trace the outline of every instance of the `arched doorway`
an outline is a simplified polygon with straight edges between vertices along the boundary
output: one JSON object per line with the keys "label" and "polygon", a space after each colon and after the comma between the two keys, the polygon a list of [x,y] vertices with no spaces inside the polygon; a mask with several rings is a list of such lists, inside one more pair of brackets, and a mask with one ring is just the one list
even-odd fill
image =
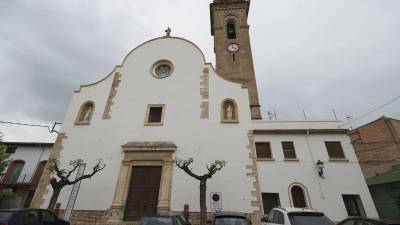
{"label": "arched doorway", "polygon": [[303,185],[297,183],[292,185],[289,188],[289,193],[291,201],[293,207],[298,208],[310,208],[310,202],[309,200],[307,191]]}

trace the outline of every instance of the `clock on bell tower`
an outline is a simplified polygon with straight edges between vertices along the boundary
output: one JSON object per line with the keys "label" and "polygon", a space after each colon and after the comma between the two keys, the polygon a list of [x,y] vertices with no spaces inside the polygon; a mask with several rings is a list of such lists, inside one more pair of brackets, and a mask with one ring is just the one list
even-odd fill
{"label": "clock on bell tower", "polygon": [[248,12],[249,12],[250,0],[215,0],[210,4],[211,24],[211,33],[214,37],[214,49],[216,56],[216,70],[219,75],[228,80],[233,82],[240,83],[248,89],[251,113],[251,119],[261,119],[261,115],[254,69],[249,34],[249,25],[247,24]]}

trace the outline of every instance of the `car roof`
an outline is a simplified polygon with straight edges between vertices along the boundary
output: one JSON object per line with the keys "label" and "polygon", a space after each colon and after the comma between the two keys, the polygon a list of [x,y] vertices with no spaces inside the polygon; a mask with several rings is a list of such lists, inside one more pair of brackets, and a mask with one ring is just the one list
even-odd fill
{"label": "car roof", "polygon": [[350,216],[345,219],[346,220],[356,220],[358,219],[371,220],[379,222],[385,222],[390,224],[391,223],[400,223],[399,221],[393,220],[384,220],[377,218],[366,217],[360,216]]}
{"label": "car roof", "polygon": [[215,217],[222,217],[226,216],[228,217],[230,216],[233,217],[231,216],[236,217],[240,217],[247,218],[245,214],[240,212],[228,211],[222,211],[224,212],[219,212],[215,214]]}
{"label": "car roof", "polygon": [[[12,208],[10,209],[1,209],[0,211],[3,212],[13,212],[22,211],[35,210],[35,209],[27,208]],[[37,209],[37,210],[41,210],[39,209]]]}
{"label": "car roof", "polygon": [[299,208],[287,207],[285,208],[275,208],[273,209],[277,209],[288,212],[288,213],[293,212],[315,212],[322,213],[318,211],[313,209]]}

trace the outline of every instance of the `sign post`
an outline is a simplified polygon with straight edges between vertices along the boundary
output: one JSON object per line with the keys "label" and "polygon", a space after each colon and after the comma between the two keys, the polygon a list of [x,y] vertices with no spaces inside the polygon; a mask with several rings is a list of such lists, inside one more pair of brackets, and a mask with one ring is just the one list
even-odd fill
{"label": "sign post", "polygon": [[210,209],[215,212],[221,212],[222,210],[222,197],[221,192],[211,192],[210,195]]}

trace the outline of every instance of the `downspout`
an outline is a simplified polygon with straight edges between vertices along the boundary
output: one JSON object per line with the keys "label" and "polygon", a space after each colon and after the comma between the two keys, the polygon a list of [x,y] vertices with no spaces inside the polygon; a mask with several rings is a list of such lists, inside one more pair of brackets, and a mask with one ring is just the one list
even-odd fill
{"label": "downspout", "polygon": [[[307,129],[306,138],[308,149],[309,151],[311,156],[312,162],[314,165],[315,169],[318,169],[316,165],[316,164],[312,151],[310,142],[309,137],[311,129]],[[320,180],[319,176],[317,179],[317,180],[320,191],[320,192],[322,199],[325,199],[325,196],[323,192],[322,186]]]}

